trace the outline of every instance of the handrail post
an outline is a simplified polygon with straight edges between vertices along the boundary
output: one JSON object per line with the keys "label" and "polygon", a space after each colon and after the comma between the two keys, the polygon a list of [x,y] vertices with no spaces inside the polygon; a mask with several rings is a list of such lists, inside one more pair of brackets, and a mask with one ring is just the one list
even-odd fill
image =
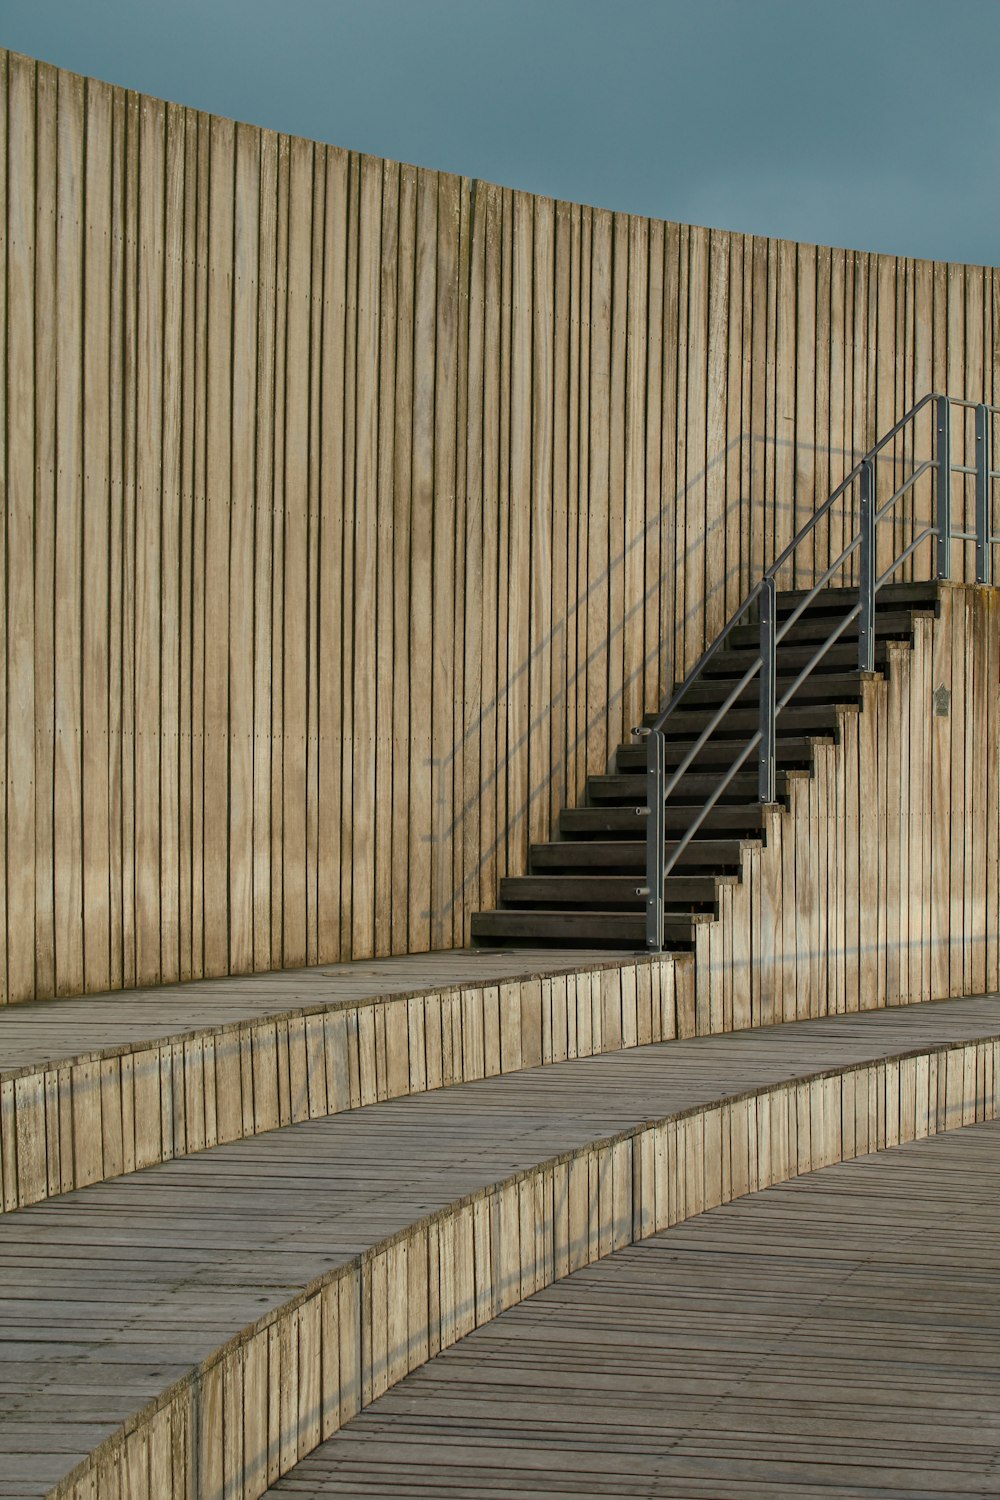
{"label": "handrail post", "polygon": [[875,634],[874,627],[876,566],[875,531],[875,486],[874,465],[871,459],[866,459],[861,470],[860,523],[860,588],[859,669],[863,672],[874,672],[875,652]]}
{"label": "handrail post", "polygon": [[948,396],[938,396],[935,400],[936,422],[937,495],[936,500],[937,558],[937,578],[949,580],[951,571],[951,483],[950,404]]}
{"label": "handrail post", "polygon": [[985,404],[978,404],[975,410],[976,468],[976,583],[987,585],[991,583],[992,569],[991,504],[991,467],[990,414]]}
{"label": "handrail post", "polygon": [[758,750],[759,798],[762,803],[773,803],[776,799],[775,739],[776,729],[776,588],[774,576],[765,576],[760,609],[760,656],[761,664],[759,694],[760,741]]}
{"label": "handrail post", "polygon": [[662,729],[653,727],[647,737],[647,801],[648,805],[646,859],[646,946],[649,951],[662,952],[664,945],[665,828],[665,736]]}

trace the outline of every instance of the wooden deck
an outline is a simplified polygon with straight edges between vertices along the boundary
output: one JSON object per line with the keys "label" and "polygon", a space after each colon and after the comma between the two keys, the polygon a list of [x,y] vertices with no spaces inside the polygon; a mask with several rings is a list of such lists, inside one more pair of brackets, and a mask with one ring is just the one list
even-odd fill
{"label": "wooden deck", "polygon": [[423,989],[497,982],[525,975],[548,974],[617,963],[625,957],[604,950],[504,949],[457,950],[327,965],[105,993],[94,996],[0,1006],[0,1075],[60,1060],[192,1032],[232,1026],[246,1020],[328,1006],[343,1001],[407,993]]}
{"label": "wooden deck", "polygon": [[0,1222],[0,1496],[40,1497],[102,1438],[221,1344],[319,1275],[422,1215],[515,1171],[650,1118],[804,1074],[919,1048],[996,1035],[1000,1028],[997,996],[848,1016],[612,1053],[403,1099],[279,1130],[92,1187],[10,1214]]}
{"label": "wooden deck", "polygon": [[1000,1197],[1000,1122],[993,1121],[833,1166],[721,1207],[588,1267],[513,1308],[401,1382],[267,1492],[272,1497],[517,1497],[708,1497],[712,1500],[802,1500],[820,1495],[835,1500],[927,1500],[1000,1494]]}

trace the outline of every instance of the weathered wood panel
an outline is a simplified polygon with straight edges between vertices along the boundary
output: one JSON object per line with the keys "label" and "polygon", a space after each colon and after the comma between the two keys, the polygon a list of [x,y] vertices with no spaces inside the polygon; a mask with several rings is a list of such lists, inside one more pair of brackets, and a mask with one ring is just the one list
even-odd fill
{"label": "weathered wood panel", "polygon": [[[890,651],[888,675],[865,682],[861,708],[841,708],[839,745],[816,745],[813,777],[792,779],[789,806],[769,812],[765,845],[745,845],[742,878],[709,930],[722,929],[726,936],[699,949],[695,969],[696,1013],[707,1030],[729,1029],[727,1001],[753,1025],[983,991],[996,982],[997,962],[997,785],[1000,773],[997,731],[1000,592],[958,585],[940,590],[940,616],[916,616],[914,648],[899,645]],[[733,960],[747,934],[752,944],[753,964]]]}
{"label": "weathered wood panel", "polygon": [[[294,1007],[197,1032],[177,1030],[168,1040],[125,1039],[115,1046],[9,1071],[0,1080],[0,1214],[92,1182],[290,1124],[441,1086],[674,1038],[692,1032],[693,967],[688,957],[648,957],[560,974],[508,970],[509,978],[496,982],[460,981],[450,955],[441,955],[439,987],[352,999],[321,1007]],[[602,996],[602,1027],[590,1026],[592,988]],[[356,1080],[346,1090],[338,1080]]]}
{"label": "weathered wood panel", "polygon": [[[705,645],[781,544],[900,407],[932,382],[960,396],[989,399],[995,388],[994,271],[829,251],[590,210],[316,145],[174,107],[0,53],[4,405],[3,730],[0,1001],[455,945],[553,818]],[[805,583],[844,535],[846,503],[787,577]],[[901,541],[927,509],[922,486],[893,523]],[[893,474],[930,440],[929,425],[886,457]],[[978,910],[970,888],[954,886],[953,920]],[[955,476],[959,519],[972,519],[972,483]],[[983,883],[976,834],[959,833],[975,873]],[[953,965],[936,951],[935,988],[951,986]],[[972,547],[955,543],[957,578],[968,577]],[[956,416],[956,460],[972,449]]]}
{"label": "weathered wood panel", "polygon": [[142,1471],[163,1429],[196,1434],[193,1452],[181,1441],[164,1453],[156,1493],[172,1493],[174,1500],[209,1500],[235,1493],[254,1499],[405,1375],[473,1330],[575,1270],[753,1191],[838,1162],[997,1117],[1000,1042],[992,1037],[828,1070],[689,1108],[551,1158],[437,1210],[316,1279],[295,1297],[250,1325],[118,1429],[48,1492],[50,1500],[119,1500],[119,1475]]}

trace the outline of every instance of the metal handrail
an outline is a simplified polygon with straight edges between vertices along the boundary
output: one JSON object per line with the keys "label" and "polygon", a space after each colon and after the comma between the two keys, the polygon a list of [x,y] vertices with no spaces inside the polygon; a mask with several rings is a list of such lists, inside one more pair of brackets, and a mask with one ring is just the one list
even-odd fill
{"label": "metal handrail", "polygon": [[[759,799],[767,804],[776,800],[776,719],[825,655],[853,621],[858,621],[858,660],[861,671],[874,670],[874,624],[877,592],[926,540],[936,537],[936,577],[950,578],[951,539],[976,541],[976,582],[989,583],[992,578],[992,549],[1000,540],[991,530],[991,484],[1000,474],[991,467],[990,415],[1000,416],[1000,407],[930,392],[919,399],[863,456],[776,558],[716,638],[690,670],[651,726],[633,730],[647,739],[647,808],[646,841],[646,885],[638,892],[646,897],[647,947],[657,952],[664,947],[664,882],[709,812],[756,749]],[[749,683],[759,676],[759,726],[667,857],[665,845],[665,803]],[[759,649],[755,658],[667,779],[665,728],[673,713],[756,601],[761,600]],[[860,529],[779,626],[776,613],[777,574],[837,501],[860,484]],[[777,650],[789,631],[834,574],[860,549],[859,598],[779,698],[777,694]],[[918,533],[881,574],[876,577],[876,526],[926,473],[933,475],[935,519]],[[935,415],[935,457],[922,460],[881,506],[876,501],[876,463],[881,452],[933,402]],[[951,517],[951,476],[956,473],[974,475],[976,480],[976,531],[955,531]],[[951,406],[975,411],[976,462],[973,466],[951,463]]]}

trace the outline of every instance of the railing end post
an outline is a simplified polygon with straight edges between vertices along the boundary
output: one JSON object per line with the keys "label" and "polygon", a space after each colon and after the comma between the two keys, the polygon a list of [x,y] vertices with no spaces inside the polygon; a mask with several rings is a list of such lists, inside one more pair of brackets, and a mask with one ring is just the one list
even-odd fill
{"label": "railing end post", "polygon": [[875,659],[875,626],[876,547],[875,542],[876,516],[875,473],[871,458],[865,460],[861,472],[860,522],[861,528],[860,569],[859,671],[873,672]]}
{"label": "railing end post", "polygon": [[939,580],[951,579],[951,472],[950,439],[950,402],[946,394],[935,397],[935,405],[937,490],[936,501],[937,557],[937,576]]}
{"label": "railing end post", "polygon": [[760,738],[758,752],[758,796],[762,803],[774,803],[776,792],[776,642],[777,631],[776,608],[776,583],[773,574],[767,574],[761,596],[760,621],[760,663],[759,720]]}
{"label": "railing end post", "polygon": [[653,727],[647,737],[647,795],[648,813],[646,831],[646,946],[648,951],[661,952],[664,946],[665,829],[665,737],[662,727]]}
{"label": "railing end post", "polygon": [[976,584],[989,585],[992,580],[992,496],[990,411],[985,404],[978,404],[975,411],[976,471],[976,541]]}

